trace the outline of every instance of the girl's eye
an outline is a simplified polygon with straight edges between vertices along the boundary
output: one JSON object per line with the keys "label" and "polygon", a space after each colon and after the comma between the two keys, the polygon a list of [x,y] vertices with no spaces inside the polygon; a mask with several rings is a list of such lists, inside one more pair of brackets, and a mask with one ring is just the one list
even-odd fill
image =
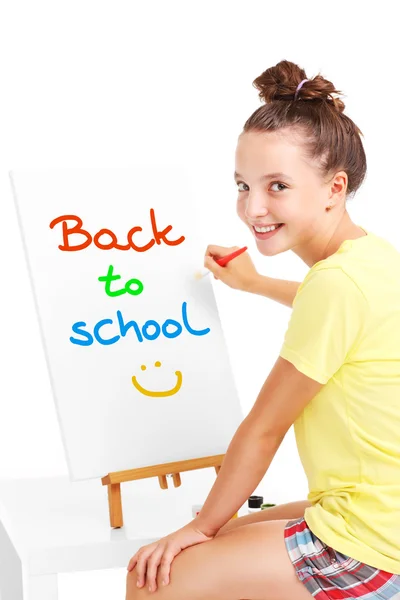
{"label": "girl's eye", "polygon": [[[272,185],[276,185],[280,186],[284,189],[288,189],[286,188],[288,187],[283,184],[279,182],[273,182]],[[277,190],[275,191],[279,191],[281,190]]]}
{"label": "girl's eye", "polygon": [[[281,186],[281,190],[272,190],[275,191],[283,191],[283,189],[287,189],[287,186],[279,182],[273,182],[272,185],[276,185]],[[244,191],[248,191],[248,185],[243,182],[238,182],[238,186],[243,185],[247,187],[247,190],[244,190],[239,188],[239,192]]]}

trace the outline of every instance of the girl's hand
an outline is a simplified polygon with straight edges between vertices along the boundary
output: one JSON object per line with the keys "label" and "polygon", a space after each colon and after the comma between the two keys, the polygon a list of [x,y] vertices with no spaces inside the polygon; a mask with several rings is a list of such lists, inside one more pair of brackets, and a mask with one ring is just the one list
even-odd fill
{"label": "girl's hand", "polygon": [[191,522],[175,532],[151,544],[141,547],[130,560],[127,568],[129,572],[136,566],[138,588],[146,584],[151,592],[157,590],[157,571],[160,567],[159,575],[164,585],[169,583],[170,566],[174,558],[184,549],[191,546],[211,540],[214,536],[208,536],[203,533]]}
{"label": "girl's hand", "polygon": [[218,265],[214,258],[221,258],[239,249],[238,245],[231,248],[213,245],[209,245],[206,250],[204,262],[204,266],[212,272],[215,279],[219,279],[224,283],[232,288],[244,291],[250,291],[255,281],[259,275],[248,252],[245,252],[228,262],[226,266],[222,267]]}

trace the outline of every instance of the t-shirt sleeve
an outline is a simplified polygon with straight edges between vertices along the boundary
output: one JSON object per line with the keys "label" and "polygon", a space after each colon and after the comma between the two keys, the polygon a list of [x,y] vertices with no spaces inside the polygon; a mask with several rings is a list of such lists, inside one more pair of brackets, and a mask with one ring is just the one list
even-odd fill
{"label": "t-shirt sleeve", "polygon": [[364,331],[368,308],[368,303],[363,293],[351,277],[339,267],[329,267],[309,273],[300,286],[294,300],[291,315],[280,352],[280,356],[292,363],[303,374],[323,384],[329,380],[348,359],[350,354],[357,346]]}

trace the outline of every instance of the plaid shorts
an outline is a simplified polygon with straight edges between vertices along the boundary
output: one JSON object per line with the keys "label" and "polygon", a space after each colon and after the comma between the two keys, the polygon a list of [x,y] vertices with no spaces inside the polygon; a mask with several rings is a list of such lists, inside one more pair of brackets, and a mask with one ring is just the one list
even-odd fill
{"label": "plaid shorts", "polygon": [[361,598],[365,600],[400,600],[400,575],[392,574],[353,559],[329,547],[310,531],[303,517],[286,523],[284,535],[285,544],[298,578],[317,600],[342,600],[354,598]]}

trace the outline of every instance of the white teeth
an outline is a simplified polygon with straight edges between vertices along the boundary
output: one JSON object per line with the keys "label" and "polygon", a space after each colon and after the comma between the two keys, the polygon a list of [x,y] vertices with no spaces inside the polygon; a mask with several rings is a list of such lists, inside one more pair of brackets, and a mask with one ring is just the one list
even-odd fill
{"label": "white teeth", "polygon": [[272,225],[273,226],[265,227],[260,227],[254,226],[255,231],[261,233],[263,233],[275,230],[278,226]]}

